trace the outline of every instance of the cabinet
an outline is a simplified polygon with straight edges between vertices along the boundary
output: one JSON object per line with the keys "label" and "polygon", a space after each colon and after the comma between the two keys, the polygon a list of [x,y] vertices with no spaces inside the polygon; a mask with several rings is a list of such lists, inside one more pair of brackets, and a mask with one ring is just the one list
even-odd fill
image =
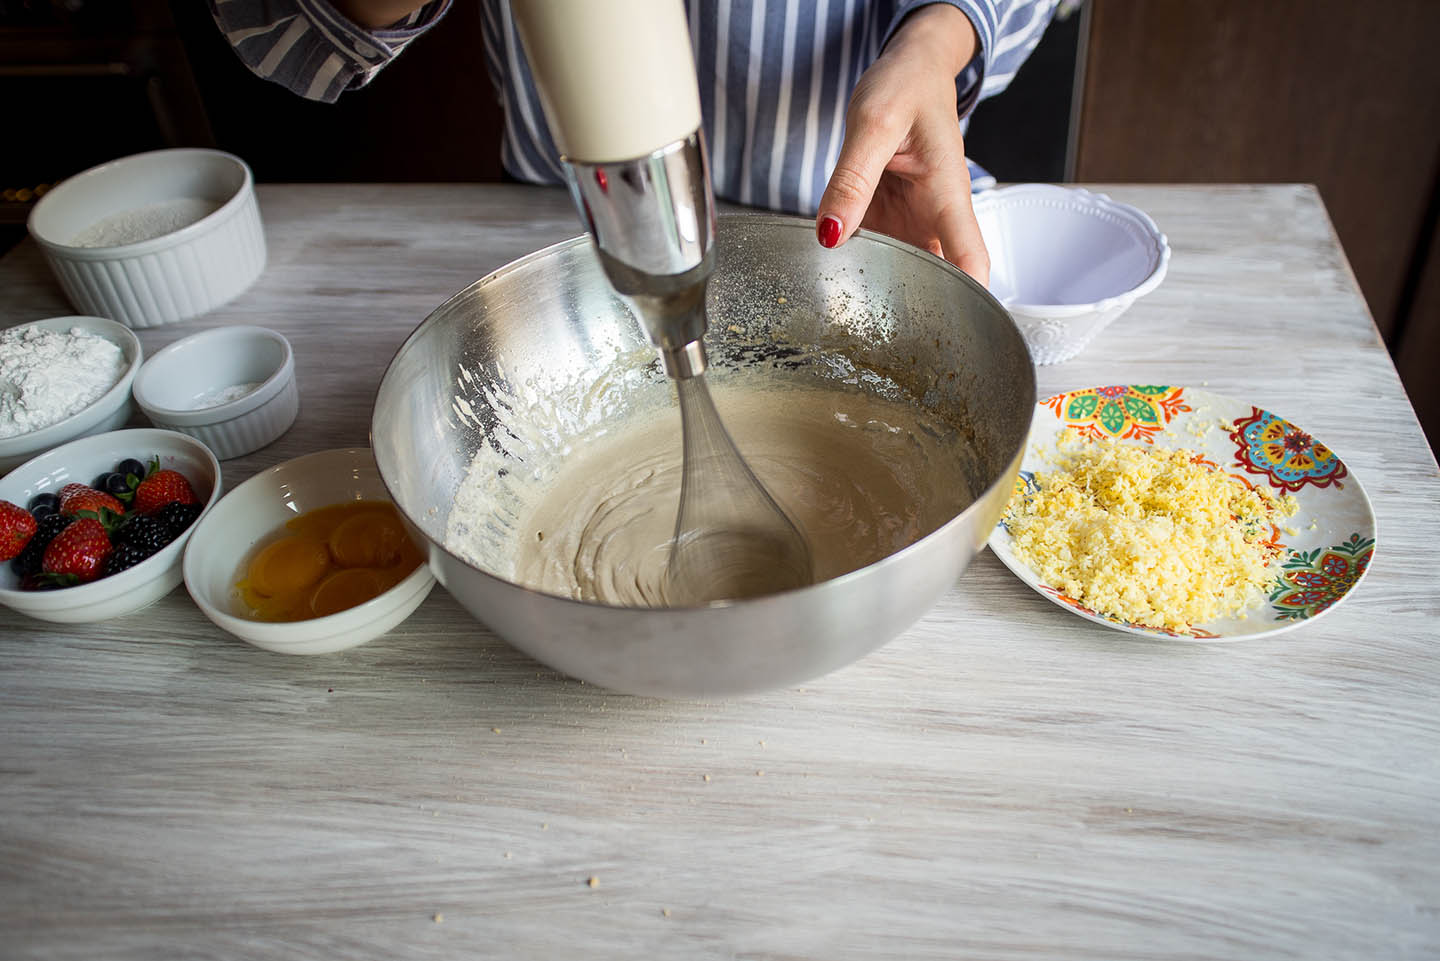
{"label": "cabinet", "polygon": [[67,176],[116,157],[171,144],[208,145],[212,142],[204,105],[192,79],[186,54],[166,0],[0,0],[0,102],[5,103],[4,151],[0,153],[0,249],[24,235],[24,223],[37,193]]}
{"label": "cabinet", "polygon": [[1433,447],[1440,446],[1440,382],[1430,373],[1440,354],[1440,253],[1436,248],[1440,190],[1440,61],[1432,47],[1440,28],[1440,4],[1432,0],[1393,0],[1377,5],[1331,0],[1214,0],[1201,4],[1151,0],[1087,0],[1071,177],[1096,182],[1304,182],[1317,184],[1382,337],[1390,348]]}

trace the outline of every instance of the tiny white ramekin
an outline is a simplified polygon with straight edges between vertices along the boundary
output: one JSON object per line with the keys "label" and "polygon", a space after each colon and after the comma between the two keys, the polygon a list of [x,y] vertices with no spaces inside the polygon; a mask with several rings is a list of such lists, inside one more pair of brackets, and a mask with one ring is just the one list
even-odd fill
{"label": "tiny white ramekin", "polygon": [[1013,316],[1036,364],[1057,364],[1075,357],[1106,327],[1159,285],[1167,271],[1171,253],[1167,238],[1144,211],[1083,189],[1047,184],[1023,184],[977,193],[973,206],[991,259],[990,291]]}
{"label": "tiny white ramekin", "polygon": [[[216,150],[175,148],[133,155],[103,164],[64,180],[38,201],[26,223],[66,294],[80,312],[111,318],[132,328],[143,328],[195,318],[233,299],[251,285],[265,268],[266,246],[250,168],[236,156]],[[113,246],[75,247],[75,238],[101,221],[163,202],[197,198],[218,204],[218,209],[192,224],[151,239]]]}
{"label": "tiny white ramekin", "polygon": [[133,332],[122,325],[102,317],[82,316],[68,316],[45,319],[11,329],[33,327],[62,334],[77,329],[100,336],[116,344],[124,354],[126,366],[119,380],[100,397],[82,410],[56,423],[25,434],[0,439],[0,475],[47,451],[80,437],[107,432],[124,426],[133,412],[131,386],[143,359],[142,346]]}
{"label": "tiny white ramekin", "polygon": [[[180,339],[157,352],[142,365],[133,383],[134,400],[155,426],[187,434],[204,442],[222,460],[234,458],[266,446],[286,432],[297,417],[299,402],[292,349],[286,337],[265,327],[241,325],[214,328]],[[195,407],[208,393],[254,383],[260,386],[236,399],[206,407]]]}

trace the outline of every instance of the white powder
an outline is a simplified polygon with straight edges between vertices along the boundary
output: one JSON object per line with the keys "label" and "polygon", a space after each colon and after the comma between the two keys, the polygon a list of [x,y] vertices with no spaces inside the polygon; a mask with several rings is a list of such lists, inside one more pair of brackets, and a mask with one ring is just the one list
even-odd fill
{"label": "white powder", "polygon": [[263,382],[249,382],[251,383],[238,384],[222,388],[215,388],[205,392],[193,398],[190,409],[195,410],[204,409],[217,406],[237,400],[251,393],[260,387]]}
{"label": "white powder", "polygon": [[223,204],[199,198],[181,198],[152,204],[133,210],[109,216],[93,224],[75,236],[69,244],[75,247],[107,247],[138,243],[168,234],[193,224],[217,210]]}
{"label": "white powder", "polygon": [[103,395],[120,380],[127,366],[127,361],[120,347],[105,338],[76,327],[62,333],[30,326],[0,332],[0,439],[14,437],[47,427],[79,412]]}

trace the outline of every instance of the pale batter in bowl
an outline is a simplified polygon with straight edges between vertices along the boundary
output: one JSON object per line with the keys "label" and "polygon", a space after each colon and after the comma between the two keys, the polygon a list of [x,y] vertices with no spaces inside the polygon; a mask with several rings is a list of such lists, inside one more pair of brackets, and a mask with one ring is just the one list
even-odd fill
{"label": "pale batter in bowl", "polygon": [[[804,533],[811,546],[817,581],[827,580],[875,562],[916,541],[962,511],[973,499],[960,453],[966,449],[955,428],[921,407],[842,384],[788,383],[757,374],[740,373],[712,385],[716,403],[736,443],[759,478]],[[501,573],[516,583],[553,594],[623,606],[667,606],[663,577],[673,534],[681,480],[681,445],[678,413],[672,408],[653,406],[638,410],[573,443],[549,482],[512,486],[517,492],[510,549],[514,569]],[[476,530],[464,522],[469,493],[493,494],[497,476],[515,480],[500,455],[482,450],[457,500],[447,534],[447,546],[462,556],[488,553],[483,542],[472,541]]]}

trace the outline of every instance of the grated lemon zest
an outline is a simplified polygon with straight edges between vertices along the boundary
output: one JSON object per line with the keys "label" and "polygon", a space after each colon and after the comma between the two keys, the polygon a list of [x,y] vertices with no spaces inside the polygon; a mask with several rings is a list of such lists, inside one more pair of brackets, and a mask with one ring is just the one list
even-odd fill
{"label": "grated lemon zest", "polygon": [[1276,576],[1283,551],[1272,542],[1276,519],[1294,515],[1299,507],[1292,496],[1277,497],[1268,490],[1251,487],[1200,462],[1197,451],[1134,446],[1085,437],[1072,430],[1064,433],[1049,459],[1056,469],[1035,473],[1035,489],[1015,493],[1004,516],[1015,556],[1032,568],[1040,580],[1094,611],[1136,624],[1177,631],[1227,616],[1240,617],[1260,603]]}

